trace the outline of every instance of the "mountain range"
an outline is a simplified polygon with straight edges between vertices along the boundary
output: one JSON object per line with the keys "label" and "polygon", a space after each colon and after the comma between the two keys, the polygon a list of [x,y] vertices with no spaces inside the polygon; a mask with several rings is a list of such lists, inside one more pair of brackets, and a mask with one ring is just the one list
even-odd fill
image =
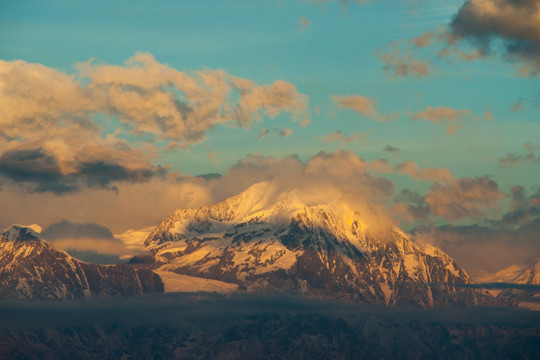
{"label": "mountain range", "polygon": [[495,300],[488,292],[466,286],[475,282],[452,258],[436,247],[416,244],[406,234],[396,227],[373,231],[360,212],[342,199],[333,199],[300,189],[282,190],[272,181],[255,184],[243,192],[221,202],[195,209],[179,209],[166,218],[146,238],[143,243],[146,255],[133,258],[128,264],[100,265],[83,262],[53,248],[31,228],[15,226],[2,234],[0,241],[0,298],[34,300],[78,299],[98,295],[133,295],[167,291],[248,292],[293,292],[306,297],[341,301],[349,303],[384,304],[390,306],[410,305],[424,307],[454,303],[470,305],[493,304]]}

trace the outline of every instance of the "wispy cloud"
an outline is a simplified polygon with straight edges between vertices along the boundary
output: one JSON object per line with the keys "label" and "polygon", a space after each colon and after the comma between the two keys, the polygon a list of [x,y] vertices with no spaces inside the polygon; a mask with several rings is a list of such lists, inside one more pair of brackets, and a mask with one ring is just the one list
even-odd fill
{"label": "wispy cloud", "polygon": [[272,128],[274,129],[263,128],[258,137],[260,139],[264,138],[269,135],[273,133],[273,134],[284,137],[288,137],[292,135],[293,134],[293,130],[289,128]]}
{"label": "wispy cloud", "polygon": [[520,166],[527,163],[540,163],[540,156],[535,155],[535,152],[540,152],[540,146],[532,143],[528,142],[522,145],[527,152],[524,154],[518,154],[512,153],[506,154],[505,158],[499,158],[498,161],[503,168],[511,168]]}
{"label": "wispy cloud", "polygon": [[424,120],[429,121],[436,124],[442,124],[447,126],[447,133],[451,134],[455,134],[456,130],[462,127],[462,121],[471,116],[471,110],[465,109],[458,110],[450,107],[442,106],[432,107],[427,105],[425,111],[420,112],[416,113],[410,114],[410,120]]}
{"label": "wispy cloud", "polygon": [[396,147],[390,146],[392,145],[387,145],[381,150],[389,154],[395,154],[401,152],[401,149]]}
{"label": "wispy cloud", "polygon": [[376,102],[371,98],[365,96],[359,95],[348,95],[344,96],[332,95],[331,100],[338,105],[339,109],[350,109],[363,116],[367,117],[376,121],[384,122],[397,119],[396,118],[395,114],[391,114],[383,115],[378,112]]}
{"label": "wispy cloud", "polygon": [[351,143],[356,143],[364,139],[365,139],[366,135],[365,133],[361,134],[357,133],[355,133],[348,137],[344,135],[340,130],[336,131],[336,132],[319,137],[319,140],[323,142],[331,143],[336,142],[340,142],[344,144]]}
{"label": "wispy cloud", "polygon": [[[389,77],[393,79],[401,77],[405,77],[411,75],[419,79],[420,79],[430,76],[433,72],[432,66],[430,61],[417,58],[412,55],[412,49],[402,50],[400,46],[402,42],[398,41],[396,42],[392,42],[384,48],[378,49],[374,53],[383,64],[383,70]],[[430,41],[428,34],[414,40],[416,46],[425,47]]]}
{"label": "wispy cloud", "polygon": [[305,31],[308,27],[310,25],[310,21],[306,18],[303,16],[301,16],[298,21],[302,31]]}

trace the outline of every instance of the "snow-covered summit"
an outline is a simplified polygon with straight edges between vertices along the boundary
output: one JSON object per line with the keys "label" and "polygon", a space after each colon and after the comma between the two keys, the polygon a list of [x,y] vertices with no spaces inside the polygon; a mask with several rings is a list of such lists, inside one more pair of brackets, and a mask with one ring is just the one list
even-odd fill
{"label": "snow-covered summit", "polygon": [[[218,203],[205,206],[195,209],[178,209],[163,221],[147,238],[144,243],[148,250],[160,248],[163,243],[169,241],[177,241],[202,234],[223,233],[225,229],[232,227],[237,228],[245,226],[271,228],[273,232],[284,230],[292,221],[301,222],[307,226],[324,230],[335,235],[339,241],[348,242],[358,250],[363,252],[370,245],[366,225],[359,213],[351,208],[347,203],[326,193],[314,193],[303,189],[295,188],[284,191],[274,182],[268,181],[254,184],[243,192]],[[399,229],[388,229],[388,233],[397,232],[406,237]],[[371,240],[383,240],[372,238]]]}
{"label": "snow-covered summit", "polygon": [[17,242],[20,241],[40,241],[40,237],[39,233],[41,232],[41,228],[37,225],[23,226],[24,225],[13,224],[8,230],[4,232],[0,235],[0,239],[3,241]]}

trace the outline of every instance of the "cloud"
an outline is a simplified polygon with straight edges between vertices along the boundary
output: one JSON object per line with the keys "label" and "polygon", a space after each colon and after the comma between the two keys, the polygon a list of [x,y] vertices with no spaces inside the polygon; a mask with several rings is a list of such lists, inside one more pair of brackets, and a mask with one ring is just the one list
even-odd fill
{"label": "cloud", "polygon": [[[158,160],[158,153],[164,147],[183,147],[204,140],[206,133],[221,124],[246,128],[265,117],[273,118],[284,112],[289,113],[294,120],[308,121],[307,96],[298,93],[294,85],[280,79],[268,85],[259,85],[250,80],[235,77],[221,70],[207,70],[183,72],[158,62],[148,53],[138,53],[121,66],[103,64],[92,61],[76,64],[74,76],[43,65],[20,61],[0,61],[0,180],[17,183],[32,192],[49,192],[60,194],[80,191],[87,187],[96,188],[117,189],[120,182],[132,183],[145,182],[165,175],[167,168],[154,165]],[[119,119],[118,128],[107,133],[98,118],[106,118],[110,125],[118,125],[110,119]],[[131,142],[124,140],[125,135],[130,135]]]}
{"label": "cloud", "polygon": [[446,124],[447,128],[447,132],[450,134],[455,134],[455,131],[463,125],[455,122],[460,122],[471,116],[471,111],[467,109],[463,109],[459,110],[449,107],[441,106],[434,107],[426,106],[426,111],[410,114],[410,120],[426,120],[432,122],[436,124]]}
{"label": "cloud", "polygon": [[330,153],[320,152],[311,158],[307,163],[303,163],[297,156],[289,156],[281,158],[258,155],[252,155],[242,160],[227,171],[220,180],[211,184],[215,202],[241,192],[251,185],[263,181],[273,180],[277,185],[277,194],[295,189],[299,189],[310,194],[315,194],[325,201],[341,200],[364,215],[366,224],[373,231],[386,230],[394,224],[384,203],[393,192],[393,182],[375,174],[385,165],[379,161],[367,162],[350,151],[337,150]]}
{"label": "cloud", "polygon": [[86,187],[112,189],[115,182],[145,183],[154,177],[164,176],[168,169],[152,165],[149,159],[140,151],[134,148],[125,140],[109,137],[105,139],[96,138],[96,143],[89,143],[87,139],[77,143],[75,139],[29,140],[25,142],[12,142],[0,152],[0,177],[26,187],[29,192],[50,192],[56,194],[62,194],[79,191]]}
{"label": "cloud", "polygon": [[523,101],[520,99],[514,103],[513,104],[511,108],[512,113],[513,112],[517,112],[522,110],[523,108]]}
{"label": "cloud", "polygon": [[417,192],[414,192],[408,189],[403,189],[398,195],[395,199],[395,204],[392,210],[394,214],[404,221],[407,222],[412,223],[418,220],[425,220],[429,217],[430,213],[429,206],[425,202],[424,197]]}
{"label": "cloud", "polygon": [[74,223],[64,219],[63,221],[49,225],[46,229],[41,232],[42,236],[48,240],[53,240],[63,238],[89,238],[114,239],[114,236],[108,228],[95,223]]}
{"label": "cloud", "polygon": [[271,132],[279,136],[285,137],[289,137],[293,134],[293,130],[289,128],[280,129],[278,128],[274,128],[271,130],[267,128],[264,128],[259,135],[258,138],[261,139],[269,135]]}
{"label": "cloud", "polygon": [[455,226],[447,225],[436,228],[417,228],[413,231],[415,239],[420,242],[429,243],[440,248],[451,256],[474,276],[479,275],[493,274],[500,269],[513,265],[520,264],[527,265],[535,262],[540,255],[537,235],[540,230],[540,222],[537,221],[512,230],[495,229],[477,224],[468,226]]}
{"label": "cloud", "polygon": [[505,198],[506,194],[499,190],[498,184],[486,176],[471,178],[454,178],[447,169],[424,169],[418,170],[416,164],[407,162],[396,166],[396,171],[411,176],[411,178],[432,181],[433,183],[427,193],[423,196],[417,192],[405,189],[394,199],[393,212],[402,220],[409,223],[419,220],[425,220],[433,216],[440,217],[447,221],[455,221],[465,219],[473,219],[478,220],[482,218],[494,215],[498,212],[501,200]]}
{"label": "cloud", "polygon": [[327,143],[340,142],[344,144],[351,143],[355,143],[365,139],[366,135],[365,133],[361,134],[357,133],[354,133],[349,137],[344,136],[342,132],[338,130],[336,132],[319,137],[319,140]]}
{"label": "cloud", "polygon": [[504,54],[510,61],[519,62],[521,67],[520,71],[522,75],[535,76],[540,73],[540,3],[535,0],[467,0],[454,17],[449,27],[453,35],[458,39],[468,39],[483,53],[490,53],[494,47],[493,43],[497,40],[502,41]]}
{"label": "cloud", "polygon": [[540,152],[540,146],[532,143],[528,142],[522,146],[527,150],[527,154],[519,154],[511,153],[507,154],[504,158],[499,158],[498,161],[503,168],[511,168],[520,166],[527,163],[540,163],[540,156],[535,155],[535,152]]}
{"label": "cloud", "polygon": [[49,192],[28,194],[13,189],[14,185],[6,184],[0,191],[0,203],[10,204],[10,211],[4,213],[0,221],[0,227],[7,227],[13,223],[36,223],[45,226],[67,219],[72,222],[94,222],[108,227],[116,234],[130,228],[136,229],[157,224],[177,208],[192,208],[223,200],[228,197],[238,194],[256,182],[274,180],[279,183],[282,190],[297,188],[337,199],[342,198],[354,208],[359,207],[375,228],[387,226],[394,223],[385,204],[393,192],[393,182],[377,175],[381,173],[388,173],[394,171],[385,160],[366,161],[349,151],[335,151],[331,153],[320,152],[305,163],[296,156],[275,157],[253,154],[240,161],[221,176],[197,177],[181,176],[171,173],[149,179],[147,183],[127,182],[119,183],[117,195],[98,187],[90,188],[83,192],[65,193],[61,198]]}
{"label": "cloud", "polygon": [[394,166],[397,173],[409,175],[412,179],[423,180],[439,183],[448,183],[454,179],[453,175],[448,169],[444,168],[427,168],[419,169],[418,165],[411,161],[407,161]]}
{"label": "cloud", "polygon": [[392,145],[387,145],[381,150],[384,152],[391,154],[393,154],[401,152],[401,149],[400,149],[396,147],[390,146]]}
{"label": "cloud", "polygon": [[517,167],[530,162],[539,162],[540,159],[535,156],[536,155],[531,152],[524,155],[516,154],[508,154],[503,158],[499,158],[498,161],[502,166],[504,168],[508,168]]}
{"label": "cloud", "polygon": [[429,206],[430,210],[434,215],[442,217],[448,220],[454,220],[467,218],[478,219],[488,215],[499,208],[499,202],[506,196],[500,191],[497,183],[486,176],[470,178],[464,177],[444,184],[436,183],[429,190],[425,197],[425,201]]}
{"label": "cloud", "polygon": [[383,70],[393,78],[399,77],[412,76],[419,78],[427,77],[432,73],[431,64],[443,59],[448,65],[454,61],[473,61],[495,55],[503,60],[517,65],[519,76],[532,77],[537,76],[540,72],[540,3],[536,0],[466,0],[458,11],[447,25],[426,32],[412,39],[389,42],[385,48],[376,50],[375,54],[383,64]]}
{"label": "cloud", "polygon": [[213,164],[217,164],[216,155],[217,157],[218,152],[216,151],[210,151],[212,152],[208,153],[208,157]]}
{"label": "cloud", "polygon": [[426,106],[426,110],[422,112],[411,114],[410,117],[412,120],[416,120],[420,119],[429,121],[434,123],[439,124],[443,121],[458,121],[463,119],[471,115],[471,111],[466,109],[459,110],[452,108],[443,106],[439,106],[434,108],[430,106]]}
{"label": "cloud", "polygon": [[510,211],[506,213],[498,220],[487,221],[491,227],[498,229],[514,229],[531,223],[537,220],[540,216],[540,187],[527,198],[525,189],[521,186],[517,185],[511,189],[512,199],[511,207]]}
{"label": "cloud", "polygon": [[303,16],[301,16],[298,21],[302,31],[305,31],[310,24],[310,21],[306,18]]}
{"label": "cloud", "polygon": [[125,244],[120,240],[114,237],[110,229],[101,225],[94,223],[75,223],[68,220],[63,220],[60,222],[52,224],[42,231],[41,236],[50,243],[57,249],[66,251],[75,257],[85,261],[91,261],[102,263],[116,263],[120,262],[120,258],[126,259],[136,254],[133,250],[127,248]]}
{"label": "cloud", "polygon": [[259,135],[258,138],[261,139],[265,137],[269,134],[270,130],[268,128],[264,128]]}
{"label": "cloud", "polygon": [[0,132],[8,139],[18,139],[38,135],[43,136],[45,129],[50,136],[55,136],[67,125],[76,126],[81,131],[95,131],[98,126],[91,121],[89,114],[100,108],[99,101],[90,90],[80,85],[74,76],[66,74],[58,70],[39,64],[33,64],[18,60],[11,62],[0,60]]}
{"label": "cloud", "polygon": [[491,111],[487,110],[486,109],[483,116],[475,116],[474,119],[476,121],[491,121],[493,118],[493,114]]}
{"label": "cloud", "polygon": [[89,188],[84,191],[67,193],[60,196],[50,192],[34,193],[29,194],[22,191],[15,185],[7,183],[0,190],[0,203],[10,204],[10,211],[3,212],[0,221],[0,228],[5,228],[14,223],[38,223],[43,227],[67,219],[72,222],[79,223],[91,222],[101,224],[111,229],[113,233],[119,233],[129,229],[138,229],[149,226],[156,225],[177,208],[190,207],[197,207],[210,203],[213,198],[208,187],[208,182],[204,178],[192,177],[180,177],[169,174],[163,177],[155,177],[144,183],[133,183],[125,182],[117,184],[118,194],[102,188]]}
{"label": "cloud", "polygon": [[[120,117],[122,121],[132,126],[135,132],[147,132],[155,134],[164,140],[171,141],[173,145],[185,146],[204,139],[205,133],[219,124],[229,124],[247,128],[252,122],[261,120],[263,115],[273,118],[283,112],[289,112],[295,120],[301,120],[307,117],[307,96],[299,94],[293,85],[280,79],[269,85],[259,85],[250,80],[232,76],[221,70],[203,70],[189,73],[180,71],[158,62],[149,53],[139,53],[127,60],[124,66],[83,63],[76,65],[82,77],[90,80],[87,87],[99,93],[101,89],[106,89],[107,111]],[[236,96],[238,101],[232,101]]]}
{"label": "cloud", "polygon": [[435,37],[435,33],[430,31],[423,34],[415,38],[410,41],[416,48],[422,48],[427,46],[431,44]]}
{"label": "cloud", "polygon": [[477,224],[466,226],[455,226],[447,225],[436,228],[428,228],[418,227],[414,232],[419,241],[427,242],[439,247],[453,257],[467,269],[474,272],[478,271],[481,275],[492,274],[501,269],[511,265],[529,265],[536,262],[540,255],[540,248],[538,244],[538,234],[540,230],[540,187],[528,195],[523,186],[514,186],[511,190],[512,200],[509,211],[505,213],[499,218],[494,220],[484,219]]}
{"label": "cloud", "polygon": [[340,109],[347,108],[351,109],[360,114],[369,117],[373,116],[377,113],[375,109],[374,101],[370,98],[359,95],[343,96],[332,95],[331,99],[338,104]]}
{"label": "cloud", "polygon": [[382,115],[378,113],[376,103],[373,99],[360,95],[350,95],[344,96],[332,95],[330,99],[338,105],[339,109],[351,109],[359,114],[372,119],[376,121],[385,122],[394,119],[394,116],[390,114],[388,115]]}
{"label": "cloud", "polygon": [[[427,77],[432,74],[431,64],[429,61],[416,58],[412,55],[412,50],[408,49],[404,51],[400,48],[401,42],[391,42],[385,49],[378,49],[374,52],[379,61],[383,62],[383,71],[392,78],[405,77],[411,75],[419,79]],[[414,39],[414,43],[416,47],[422,47],[427,46],[430,42],[431,35],[427,35]]]}
{"label": "cloud", "polygon": [[293,134],[293,130],[289,128],[284,128],[286,129],[279,129],[279,135],[284,137],[288,137]]}
{"label": "cloud", "polygon": [[[419,168],[415,162],[406,161],[393,166],[385,159],[366,161],[351,151],[335,151],[330,153],[320,152],[304,163],[297,156],[275,157],[252,154],[241,160],[221,176],[193,177],[169,173],[149,178],[146,183],[125,181],[116,184],[116,195],[99,187],[90,187],[83,192],[66,192],[61,198],[50,193],[27,194],[14,190],[13,184],[5,184],[0,191],[0,202],[10,204],[10,212],[3,215],[0,226],[8,226],[12,223],[37,223],[43,226],[65,219],[75,222],[93,222],[104,225],[117,232],[155,225],[175,209],[199,207],[238,194],[256,182],[273,180],[280,184],[282,190],[297,188],[350,203],[350,208],[359,208],[374,228],[381,229],[395,224],[394,216],[398,213],[400,220],[409,221],[437,216],[452,221],[489,215],[496,211],[503,195],[498,189],[498,185],[487,178],[455,179],[449,170],[442,168]],[[392,208],[394,183],[381,175],[394,173],[405,175],[414,180],[428,181],[432,183],[431,188],[425,196],[412,192],[401,192]],[[429,208],[429,216],[425,215]]]}

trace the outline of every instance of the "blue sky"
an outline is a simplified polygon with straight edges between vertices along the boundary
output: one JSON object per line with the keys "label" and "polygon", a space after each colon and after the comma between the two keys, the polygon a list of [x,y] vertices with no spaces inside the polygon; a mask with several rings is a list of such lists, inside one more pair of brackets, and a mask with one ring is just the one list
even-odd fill
{"label": "blue sky", "polygon": [[[539,187],[540,103],[540,61],[534,51],[540,47],[539,6],[526,13],[506,0],[387,0],[358,2],[292,1],[91,1],[1,1],[0,6],[0,58],[5,69],[21,64],[20,77],[6,71],[2,77],[4,104],[19,104],[21,109],[38,107],[33,116],[42,121],[23,129],[28,115],[14,114],[15,105],[5,111],[0,135],[7,134],[0,144],[0,198],[21,204],[13,214],[0,220],[4,227],[18,215],[22,220],[47,224],[64,219],[105,223],[96,204],[78,212],[60,211],[54,216],[38,209],[29,215],[25,207],[32,202],[50,202],[71,210],[73,204],[113,193],[131,193],[126,187],[142,185],[164,172],[156,167],[164,166],[169,177],[187,179],[195,175],[214,173],[227,174],[251,155],[280,159],[295,155],[306,165],[321,151],[334,154],[338,150],[350,151],[370,164],[380,158],[393,170],[376,174],[393,181],[394,187],[388,206],[403,189],[415,191],[427,201],[432,215],[407,221],[409,227],[425,222],[432,224],[470,224],[500,217],[516,205],[514,186],[521,186],[530,205]],[[249,119],[237,120],[234,114],[204,127],[199,137],[169,136],[170,125],[158,129],[161,119],[148,119],[150,130],[142,113],[135,115],[111,105],[86,104],[79,98],[69,100],[65,94],[108,86],[93,100],[108,97],[115,88],[112,82],[98,84],[98,72],[108,68],[121,74],[127,60],[140,53],[150,55],[161,72],[170,69],[200,80],[197,76],[221,69],[233,91],[224,95],[221,111],[240,100],[232,76],[252,81],[252,89],[267,90],[280,79],[294,89],[295,103],[283,104],[271,96],[248,112]],[[484,177],[498,186],[490,201],[479,197],[472,213],[455,214],[435,208],[434,192],[444,186],[465,191],[466,180]],[[413,162],[418,169],[446,169],[453,175],[452,180],[429,177],[399,169],[404,162]],[[98,151],[78,148],[80,144],[92,145],[89,137],[76,144],[72,138],[77,125],[101,138]],[[157,96],[175,96],[191,110],[197,103],[161,83],[161,87],[139,90],[145,95],[157,89]],[[94,166],[126,170],[131,176],[113,174],[94,178],[86,171],[90,160],[79,160],[85,156],[91,157]],[[104,224],[117,231],[136,225],[119,218]],[[52,175],[35,162],[40,156],[62,170]],[[507,29],[497,21],[513,18],[519,16],[520,29]],[[168,212],[173,205],[168,201],[157,215],[142,225],[146,226]],[[478,17],[483,6],[491,5],[496,11],[486,18]],[[92,60],[91,71],[83,74],[78,64]],[[45,81],[39,87],[32,82],[43,72]],[[203,195],[204,200],[175,205],[196,205],[213,199]],[[139,72],[135,77],[152,67],[143,61]],[[60,91],[55,79],[71,90]],[[39,106],[24,103],[39,98]],[[516,43],[529,50],[518,53]],[[22,167],[26,162],[34,167],[31,171]],[[117,78],[127,86],[131,80]],[[382,151],[389,145],[395,152]],[[203,100],[212,100],[212,91]]]}

